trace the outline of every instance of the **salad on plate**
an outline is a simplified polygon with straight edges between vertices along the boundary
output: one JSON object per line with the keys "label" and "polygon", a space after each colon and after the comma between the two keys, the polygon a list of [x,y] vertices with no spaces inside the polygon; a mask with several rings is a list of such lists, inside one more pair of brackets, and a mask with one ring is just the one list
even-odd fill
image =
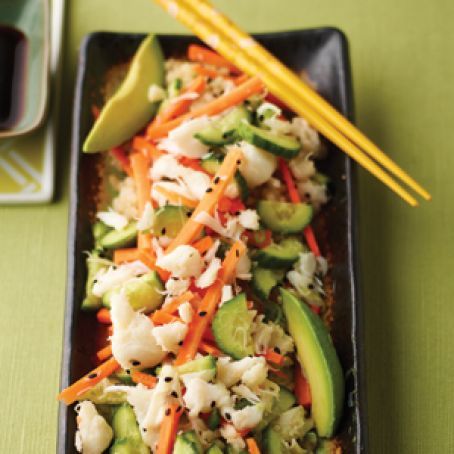
{"label": "salad on plate", "polygon": [[84,454],[162,453],[340,453],[334,440],[344,404],[344,375],[326,324],[325,278],[329,268],[310,223],[328,200],[328,178],[316,169],[316,161],[324,156],[324,148],[316,131],[268,92],[258,77],[248,77],[213,51],[193,43],[183,57],[164,59],[157,38],[151,35],[143,40],[131,63],[125,79],[100,112],[84,144],[84,152],[107,152],[115,172],[108,176],[116,191],[107,206],[100,207],[92,226],[94,248],[86,254],[86,294],[80,310],[90,312],[107,333],[103,347],[96,353],[94,369],[61,392],[58,398],[67,405],[75,404],[77,427],[75,446]]}

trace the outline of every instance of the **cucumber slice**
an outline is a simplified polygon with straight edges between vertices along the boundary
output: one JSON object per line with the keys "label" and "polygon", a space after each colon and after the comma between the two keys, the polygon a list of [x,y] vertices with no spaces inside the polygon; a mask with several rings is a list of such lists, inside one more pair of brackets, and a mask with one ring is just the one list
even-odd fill
{"label": "cucumber slice", "polygon": [[119,231],[115,230],[112,230],[105,235],[100,239],[99,243],[102,248],[112,250],[110,249],[122,248],[132,246],[135,242],[137,235],[137,231],[136,222],[132,222],[123,229]]}
{"label": "cucumber slice", "polygon": [[238,138],[237,130],[242,120],[250,121],[251,115],[249,111],[243,106],[239,106],[234,108],[228,113],[218,120],[213,122],[211,125],[195,134],[194,137],[201,141],[204,144],[208,146],[221,146],[235,142]]}
{"label": "cucumber slice", "polygon": [[116,440],[109,450],[109,454],[149,454],[150,452],[148,447],[143,443],[137,443],[131,440],[126,438],[127,439],[120,439]]}
{"label": "cucumber slice", "polygon": [[101,248],[100,244],[100,240],[112,229],[103,222],[99,221],[92,225],[92,232],[94,240],[95,246],[97,248]]}
{"label": "cucumber slice", "polygon": [[[224,156],[217,155],[213,154],[210,154],[201,160],[201,166],[204,170],[212,175],[216,174],[219,169],[224,158]],[[249,188],[245,179],[241,173],[238,170],[235,174],[235,183],[238,189],[238,194],[239,192],[241,200],[246,200],[249,196]]]}
{"label": "cucumber slice", "polygon": [[175,238],[186,222],[189,216],[187,209],[181,206],[167,205],[157,209],[154,215],[153,228],[155,235],[162,236],[167,236],[171,238]]}
{"label": "cucumber slice", "polygon": [[95,278],[100,269],[108,267],[107,265],[100,256],[99,251],[95,250],[90,253],[86,260],[87,274],[86,287],[85,285],[86,296],[82,302],[81,309],[85,311],[93,311],[98,309],[102,306],[102,302],[101,298],[93,294],[93,287]]}
{"label": "cucumber slice", "polygon": [[174,447],[173,454],[202,454],[203,450],[202,446],[195,432],[191,430],[190,432],[186,432],[182,434],[177,435],[176,440]]}
{"label": "cucumber slice", "polygon": [[264,434],[263,442],[266,454],[284,454],[284,447],[282,441],[282,439],[278,433],[271,428],[268,428]]}
{"label": "cucumber slice", "polygon": [[231,445],[229,443],[226,448],[226,454],[248,454],[248,452],[244,450],[238,450]]}
{"label": "cucumber slice", "polygon": [[259,298],[266,300],[269,296],[272,289],[280,282],[281,282],[284,276],[284,272],[281,270],[274,270],[258,267],[254,267],[252,274],[252,286],[255,292]]}
{"label": "cucumber slice", "polygon": [[273,243],[265,248],[256,250],[253,255],[253,259],[258,262],[261,267],[274,269],[277,268],[287,268],[297,261],[300,253],[305,251],[305,247],[297,238],[288,238],[279,243]]}
{"label": "cucumber slice", "polygon": [[216,361],[214,357],[210,355],[208,355],[201,358],[195,359],[177,367],[177,371],[180,375],[199,372],[204,372],[203,377],[208,381],[212,380],[216,374]]}
{"label": "cucumber slice", "polygon": [[297,233],[301,232],[312,220],[313,211],[312,206],[304,203],[292,203],[267,200],[258,201],[257,210],[261,220],[264,224],[274,232],[286,234]]}
{"label": "cucumber slice", "polygon": [[252,144],[275,155],[289,159],[295,157],[299,152],[302,146],[296,138],[288,136],[276,134],[270,131],[254,126],[244,120],[240,123],[238,130],[239,136],[244,140]]}
{"label": "cucumber slice", "polygon": [[164,297],[162,293],[164,289],[163,285],[158,275],[155,271],[153,271],[138,278],[131,280],[121,287],[117,287],[105,293],[102,300],[104,306],[110,308],[112,296],[119,293],[122,287],[124,289],[129,303],[134,310],[142,310],[145,312],[149,312],[160,306]]}
{"label": "cucumber slice", "polygon": [[129,385],[134,385],[134,383],[129,373],[127,373],[125,369],[120,369],[120,370],[113,374],[113,378],[115,378],[119,380],[122,384]]}
{"label": "cucumber slice", "polygon": [[222,351],[236,359],[241,359],[254,353],[252,336],[251,335],[251,322],[247,306],[246,295],[243,292],[234,298],[224,303],[217,312],[213,320],[212,327],[213,333],[217,344]]}
{"label": "cucumber slice", "polygon": [[223,452],[221,448],[215,444],[213,444],[206,452],[206,454],[223,454]]}
{"label": "cucumber slice", "polygon": [[128,403],[124,403],[118,407],[113,416],[112,427],[116,440],[127,439],[137,443],[143,443],[133,408]]}

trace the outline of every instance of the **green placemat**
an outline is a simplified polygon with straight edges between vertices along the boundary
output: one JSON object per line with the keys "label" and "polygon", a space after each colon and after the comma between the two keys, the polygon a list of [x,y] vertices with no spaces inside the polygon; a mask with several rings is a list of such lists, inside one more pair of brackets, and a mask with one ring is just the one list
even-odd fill
{"label": "green placemat", "polygon": [[[350,41],[358,124],[363,130],[387,150],[391,156],[432,191],[434,201],[417,209],[409,208],[361,170],[359,185],[360,202],[359,206],[361,261],[364,293],[370,438],[370,453],[454,453],[453,419],[454,406],[452,402],[454,345],[451,339],[454,314],[450,307],[454,284],[449,274],[454,268],[452,195],[454,191],[453,167],[454,63],[451,57],[454,50],[454,2],[442,0],[436,2],[377,0],[362,2],[354,0],[222,0],[214,3],[249,31],[267,31],[327,25],[337,26],[346,32]],[[55,398],[58,388],[64,302],[66,248],[67,181],[70,120],[77,49],[84,34],[94,30],[181,32],[185,31],[149,0],[72,0],[69,5],[62,105],[62,140],[59,150],[57,186],[63,193],[52,206],[0,208],[0,237],[3,241],[0,269],[0,347],[2,399],[0,453],[55,453],[57,410]]]}

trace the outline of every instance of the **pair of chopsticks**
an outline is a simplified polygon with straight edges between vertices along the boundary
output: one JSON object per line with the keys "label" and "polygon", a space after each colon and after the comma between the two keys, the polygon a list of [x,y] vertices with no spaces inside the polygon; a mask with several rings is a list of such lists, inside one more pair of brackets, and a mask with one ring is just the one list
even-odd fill
{"label": "pair of chopsticks", "polygon": [[427,191],[393,161],[360,131],[294,73],[273,56],[249,35],[242,31],[226,17],[212,7],[208,0],[154,0],[170,14],[192,30],[198,37],[244,72],[252,76],[258,74],[270,92],[285,103],[298,114],[304,117],[313,127],[381,181],[411,206],[417,206],[418,202],[410,193],[391,177],[390,172],[427,201],[432,198]]}

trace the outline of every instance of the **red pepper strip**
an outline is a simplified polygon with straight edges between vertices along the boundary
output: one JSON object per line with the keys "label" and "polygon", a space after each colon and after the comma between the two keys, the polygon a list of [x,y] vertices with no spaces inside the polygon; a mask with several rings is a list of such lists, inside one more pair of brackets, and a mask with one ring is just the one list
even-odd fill
{"label": "red pepper strip", "polygon": [[302,373],[300,366],[297,364],[295,367],[295,388],[294,392],[299,404],[305,407],[310,407],[312,402],[311,398],[311,394],[309,384],[306,378]]}
{"label": "red pepper strip", "polygon": [[132,171],[129,158],[123,148],[119,147],[115,147],[110,150],[110,154],[115,157],[123,171],[129,176],[132,176]]}
{"label": "red pepper strip", "polygon": [[106,308],[101,308],[97,313],[97,321],[103,324],[109,325],[112,323],[110,315],[110,311]]}

